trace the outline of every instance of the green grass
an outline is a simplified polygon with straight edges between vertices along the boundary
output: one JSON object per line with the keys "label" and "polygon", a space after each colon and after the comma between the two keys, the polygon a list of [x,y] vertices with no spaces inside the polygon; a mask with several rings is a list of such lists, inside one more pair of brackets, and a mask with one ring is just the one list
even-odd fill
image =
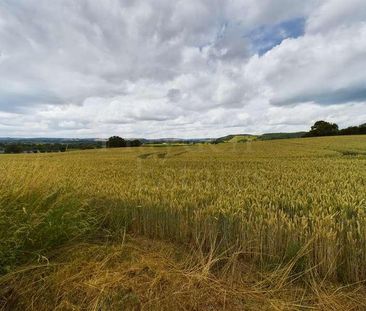
{"label": "green grass", "polygon": [[230,139],[226,142],[233,143],[244,143],[253,141],[258,138],[256,137],[258,136],[248,135],[235,135]]}

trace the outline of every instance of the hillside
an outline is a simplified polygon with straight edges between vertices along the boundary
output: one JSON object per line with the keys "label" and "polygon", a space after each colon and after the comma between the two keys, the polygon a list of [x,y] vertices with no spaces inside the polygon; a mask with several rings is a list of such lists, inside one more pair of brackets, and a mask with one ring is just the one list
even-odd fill
{"label": "hillside", "polygon": [[307,132],[291,132],[289,133],[266,133],[261,135],[241,134],[229,135],[215,139],[214,141],[217,143],[226,143],[224,142],[233,143],[240,143],[252,141],[257,140],[267,140],[282,139],[295,138],[299,138],[303,137],[306,133]]}
{"label": "hillside", "polygon": [[227,142],[234,143],[240,143],[254,140],[258,137],[257,136],[249,134],[232,134],[234,135],[229,135],[217,138],[213,140],[216,143],[223,143]]}

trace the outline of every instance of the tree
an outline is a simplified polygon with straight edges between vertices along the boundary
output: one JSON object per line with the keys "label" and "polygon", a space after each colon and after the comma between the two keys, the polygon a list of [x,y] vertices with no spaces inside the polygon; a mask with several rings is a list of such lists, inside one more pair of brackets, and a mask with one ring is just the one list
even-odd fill
{"label": "tree", "polygon": [[107,145],[107,148],[113,148],[126,147],[126,141],[122,138],[118,136],[113,136],[109,138],[106,145]]}
{"label": "tree", "polygon": [[136,139],[132,140],[127,142],[127,146],[134,147],[138,147],[142,145],[142,142],[140,140]]}
{"label": "tree", "polygon": [[5,153],[21,153],[23,150],[22,146],[17,144],[10,144],[5,146]]}
{"label": "tree", "polygon": [[365,123],[361,125],[359,127],[359,134],[366,134],[366,123]]}
{"label": "tree", "polygon": [[366,124],[362,124],[359,126],[353,126],[340,130],[339,133],[341,135],[357,135],[366,134]]}
{"label": "tree", "polygon": [[318,136],[328,136],[337,135],[339,131],[338,126],[338,125],[334,123],[330,123],[325,121],[320,120],[315,122],[311,129],[305,136],[309,137]]}

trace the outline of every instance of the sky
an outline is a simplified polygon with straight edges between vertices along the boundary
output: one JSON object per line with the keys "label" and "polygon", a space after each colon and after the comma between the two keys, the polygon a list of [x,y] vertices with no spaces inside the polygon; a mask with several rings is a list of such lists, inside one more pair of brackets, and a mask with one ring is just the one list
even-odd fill
{"label": "sky", "polygon": [[89,0],[0,0],[0,137],[106,137],[111,136],[156,138],[161,137],[216,137],[236,133],[258,133],[308,130],[316,120],[325,120],[336,123],[341,127],[366,123],[366,0],[360,0],[105,0],[101,1]]}

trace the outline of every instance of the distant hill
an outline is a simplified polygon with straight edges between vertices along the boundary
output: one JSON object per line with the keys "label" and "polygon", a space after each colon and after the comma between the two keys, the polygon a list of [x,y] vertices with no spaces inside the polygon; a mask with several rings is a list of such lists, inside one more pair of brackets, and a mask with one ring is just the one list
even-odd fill
{"label": "distant hill", "polygon": [[217,138],[212,141],[215,143],[236,143],[245,142],[249,140],[255,140],[257,136],[249,134],[232,134],[234,135],[229,135]]}
{"label": "distant hill", "polygon": [[257,140],[268,140],[279,139],[298,138],[302,137],[307,133],[305,132],[296,132],[292,133],[266,133],[261,135],[241,134],[229,135],[218,138],[213,141],[215,143],[240,143]]}
{"label": "distant hill", "polygon": [[266,133],[262,135],[261,135],[256,139],[261,140],[266,140],[281,139],[296,138],[300,138],[304,136],[307,132],[299,132],[287,133],[283,133],[279,132],[281,133]]}
{"label": "distant hill", "polygon": [[[217,138],[159,138],[155,139],[137,138],[145,145],[173,145],[186,144],[209,143],[243,143],[256,140],[271,140],[276,139],[297,138],[302,137],[307,132],[297,132],[293,133],[266,133],[262,135],[242,134],[232,134]],[[44,144],[58,144],[67,145],[69,149],[77,148],[77,149],[101,148],[105,145],[106,139],[94,138],[48,138],[44,137],[40,138],[18,138],[0,137],[0,147],[10,144],[30,145],[37,144],[43,145]]]}
{"label": "distant hill", "polygon": [[215,139],[211,138],[194,138],[190,139],[178,138],[163,138],[153,139],[149,139],[141,138],[143,139],[139,139],[142,143],[147,145],[152,144],[192,144],[199,143],[210,142]]}

